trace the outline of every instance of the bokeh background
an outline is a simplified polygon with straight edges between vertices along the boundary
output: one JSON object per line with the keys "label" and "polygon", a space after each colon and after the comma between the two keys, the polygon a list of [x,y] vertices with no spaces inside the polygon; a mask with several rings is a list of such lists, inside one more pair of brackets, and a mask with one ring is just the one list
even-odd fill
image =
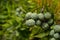
{"label": "bokeh background", "polygon": [[[32,35],[36,34],[39,29],[38,27],[37,28],[33,28],[34,29],[30,28],[30,29],[27,29],[27,27],[23,25],[23,20],[24,20],[25,15],[27,12],[35,12],[38,13],[43,11],[43,12],[49,11],[50,13],[54,14],[54,24],[60,24],[60,0],[0,0],[0,40],[38,40],[39,39],[39,40],[48,40],[50,38],[46,36],[48,35],[49,32],[49,29],[48,32],[44,32],[44,30],[41,29],[40,27],[40,32],[43,32],[43,33],[37,34],[37,38],[36,38],[33,36]],[[31,32],[29,30],[31,30]],[[31,29],[32,29],[32,30]],[[37,29],[37,30],[36,29]],[[39,35],[40,35],[40,36]]]}

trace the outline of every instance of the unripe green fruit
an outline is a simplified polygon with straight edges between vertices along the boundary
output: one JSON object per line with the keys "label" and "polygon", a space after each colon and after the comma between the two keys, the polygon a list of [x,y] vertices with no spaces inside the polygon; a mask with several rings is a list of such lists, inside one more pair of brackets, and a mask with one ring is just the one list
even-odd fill
{"label": "unripe green fruit", "polygon": [[51,19],[48,21],[48,24],[52,24],[54,21],[55,20]]}
{"label": "unripe green fruit", "polygon": [[39,20],[37,20],[36,23],[36,25],[41,25],[41,21]]}
{"label": "unripe green fruit", "polygon": [[37,13],[32,13],[31,16],[32,19],[37,19]]}
{"label": "unripe green fruit", "polygon": [[50,19],[51,17],[51,13],[47,12],[44,14],[44,16],[46,19]]}
{"label": "unripe green fruit", "polygon": [[35,25],[35,21],[32,19],[28,19],[30,20],[26,20],[25,24],[28,26],[32,26]]}
{"label": "unripe green fruit", "polygon": [[55,38],[59,38],[59,33],[55,33],[54,36]]}
{"label": "unripe green fruit", "polygon": [[51,36],[53,36],[55,32],[53,31],[55,30],[51,30],[50,33]]}
{"label": "unripe green fruit", "polygon": [[31,17],[32,12],[28,12],[25,17],[26,19],[30,19]]}
{"label": "unripe green fruit", "polygon": [[43,23],[42,26],[43,29],[48,29],[49,27],[48,23]]}
{"label": "unripe green fruit", "polygon": [[60,25],[55,25],[54,28],[55,32],[60,32]]}
{"label": "unripe green fruit", "polygon": [[43,13],[39,13],[38,16],[39,19],[44,20],[44,17]]}
{"label": "unripe green fruit", "polygon": [[51,38],[50,40],[57,40],[55,38]]}

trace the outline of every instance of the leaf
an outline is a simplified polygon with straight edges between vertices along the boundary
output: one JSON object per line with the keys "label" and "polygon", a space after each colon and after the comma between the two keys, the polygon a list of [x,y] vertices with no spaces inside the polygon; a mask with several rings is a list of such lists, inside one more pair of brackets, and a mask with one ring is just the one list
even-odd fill
{"label": "leaf", "polygon": [[29,36],[33,36],[34,35],[39,31],[40,27],[36,26],[34,27],[33,27],[31,31],[31,35]]}
{"label": "leaf", "polygon": [[41,33],[37,35],[33,36],[35,37],[42,38],[46,36],[48,36],[49,32],[43,33],[45,32]]}
{"label": "leaf", "polygon": [[3,29],[10,27],[10,24],[6,23],[3,25],[1,25],[5,28]]}
{"label": "leaf", "polygon": [[41,28],[42,27],[36,26],[30,28],[31,34],[30,32],[29,39],[35,38],[34,37],[34,35],[38,33]]}
{"label": "leaf", "polygon": [[45,38],[41,38],[41,40],[49,40],[49,38],[47,37],[43,37]]}

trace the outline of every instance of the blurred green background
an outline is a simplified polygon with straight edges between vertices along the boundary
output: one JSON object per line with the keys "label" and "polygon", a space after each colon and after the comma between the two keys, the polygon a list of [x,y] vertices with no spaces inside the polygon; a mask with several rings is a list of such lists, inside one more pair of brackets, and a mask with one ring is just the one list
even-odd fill
{"label": "blurred green background", "polygon": [[[46,32],[40,28],[38,27],[31,27],[30,29],[26,28],[28,27],[23,24],[24,22],[23,21],[26,13],[29,12],[34,12],[38,13],[41,12],[41,11],[44,7],[44,12],[47,12],[48,11],[52,13],[53,15],[54,13],[54,19],[55,23],[54,21],[55,24],[60,24],[60,20],[59,22],[60,18],[60,0],[0,0],[0,40],[37,40],[39,39],[38,38],[41,38],[39,40],[47,40],[49,39],[48,34],[49,34],[49,30]],[[38,32],[39,32],[36,36],[37,38],[35,39],[35,37],[34,35]],[[36,31],[36,29],[37,29],[37,30]]]}

